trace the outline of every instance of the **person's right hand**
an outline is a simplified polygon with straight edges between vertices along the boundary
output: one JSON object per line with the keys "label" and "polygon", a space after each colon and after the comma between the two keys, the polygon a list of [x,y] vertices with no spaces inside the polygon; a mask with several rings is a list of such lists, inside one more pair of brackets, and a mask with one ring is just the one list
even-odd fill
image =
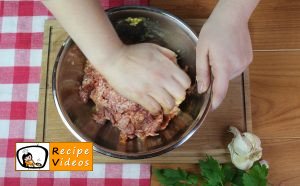
{"label": "person's right hand", "polygon": [[173,109],[176,104],[180,103],[185,99],[186,89],[190,87],[191,81],[187,74],[177,66],[176,61],[176,54],[170,50],[159,46],[155,44],[145,43],[140,44],[130,45],[124,45],[120,51],[113,56],[109,56],[109,61],[106,61],[105,66],[95,66],[106,79],[113,88],[119,93],[128,99],[136,102],[141,105],[153,114],[158,113],[163,108],[164,113],[169,113],[171,109]]}

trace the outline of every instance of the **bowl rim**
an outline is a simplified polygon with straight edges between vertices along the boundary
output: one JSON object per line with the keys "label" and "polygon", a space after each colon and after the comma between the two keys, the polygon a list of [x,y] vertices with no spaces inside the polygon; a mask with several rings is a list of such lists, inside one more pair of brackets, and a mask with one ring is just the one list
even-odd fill
{"label": "bowl rim", "polygon": [[[79,141],[84,142],[93,142],[93,149],[101,154],[115,158],[131,160],[137,159],[141,159],[150,158],[161,155],[170,151],[180,146],[184,143],[199,129],[207,115],[209,111],[211,106],[211,102],[212,92],[211,83],[206,93],[208,93],[208,99],[204,99],[204,103],[205,107],[201,115],[201,109],[196,118],[191,125],[192,128],[185,132],[175,141],[165,146],[152,150],[145,152],[130,153],[117,151],[106,148],[95,143],[81,132],[77,127],[70,119],[68,115],[62,107],[61,107],[58,94],[57,93],[57,71],[62,60],[63,60],[66,49],[74,43],[74,42],[69,35],[62,45],[57,55],[53,69],[52,78],[52,90],[54,102],[58,112],[64,124],[68,129]],[[176,24],[180,24],[185,31],[188,32],[189,37],[193,37],[194,42],[197,42],[198,39],[194,31],[185,23],[182,20],[168,12],[167,11],[152,7],[140,6],[123,6],[107,9],[106,11],[108,15],[115,13],[119,11],[128,10],[143,10],[161,14],[170,18],[174,20]]]}

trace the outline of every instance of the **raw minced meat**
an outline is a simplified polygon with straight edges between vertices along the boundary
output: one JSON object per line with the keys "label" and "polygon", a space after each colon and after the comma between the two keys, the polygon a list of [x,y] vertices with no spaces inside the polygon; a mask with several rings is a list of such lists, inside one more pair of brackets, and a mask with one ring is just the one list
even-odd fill
{"label": "raw minced meat", "polygon": [[104,124],[108,120],[116,127],[120,130],[121,141],[125,142],[128,139],[132,139],[136,136],[142,139],[148,136],[153,136],[158,135],[158,131],[165,129],[172,118],[178,114],[180,108],[176,107],[168,115],[164,115],[162,112],[157,115],[153,115],[145,109],[140,105],[136,103],[125,98],[115,91],[108,83],[101,74],[96,71],[91,64],[87,60],[84,70],[84,75],[82,83],[79,92],[81,98],[85,103],[90,99],[95,103],[96,107],[95,112],[93,118],[96,122],[100,124]]}

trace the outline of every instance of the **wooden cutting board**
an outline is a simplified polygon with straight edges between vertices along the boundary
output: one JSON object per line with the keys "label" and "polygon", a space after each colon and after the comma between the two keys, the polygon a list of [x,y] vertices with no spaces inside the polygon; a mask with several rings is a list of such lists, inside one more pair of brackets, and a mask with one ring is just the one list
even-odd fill
{"label": "wooden cutting board", "polygon": [[[249,85],[248,72],[245,72],[243,75],[231,81],[227,95],[221,106],[216,110],[209,114],[207,118],[199,130],[184,144],[180,147],[170,152],[155,158],[140,160],[125,160],[108,157],[96,152],[94,154],[94,163],[105,162],[148,163],[197,163],[199,159],[205,158],[206,154],[212,155],[221,162],[229,161],[229,154],[226,146],[232,137],[227,131],[230,125],[236,126],[243,131],[251,131],[252,128]],[[78,141],[65,126],[59,116],[54,103],[52,92],[52,72],[54,63],[58,52],[62,44],[68,35],[58,23],[56,20],[50,20],[45,23],[42,68],[42,76],[40,85],[38,117],[36,142],[65,142]],[[184,20],[198,33],[205,20],[197,19]]]}

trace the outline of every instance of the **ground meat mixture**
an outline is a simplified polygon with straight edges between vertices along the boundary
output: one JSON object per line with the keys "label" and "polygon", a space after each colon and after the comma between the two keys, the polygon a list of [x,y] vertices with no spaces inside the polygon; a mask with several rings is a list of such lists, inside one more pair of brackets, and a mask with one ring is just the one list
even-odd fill
{"label": "ground meat mixture", "polygon": [[120,132],[121,141],[126,142],[127,139],[132,139],[136,136],[142,139],[148,136],[154,136],[159,134],[157,132],[166,128],[169,122],[174,116],[178,114],[180,108],[175,107],[169,115],[164,115],[162,112],[158,115],[152,115],[140,105],[136,103],[125,98],[115,91],[113,89],[101,75],[101,74],[96,71],[91,64],[87,60],[84,70],[85,74],[79,92],[81,98],[85,103],[90,99],[94,102],[96,106],[95,113],[93,117],[96,122],[100,124],[104,124],[107,120],[111,121],[112,125],[118,128]]}

